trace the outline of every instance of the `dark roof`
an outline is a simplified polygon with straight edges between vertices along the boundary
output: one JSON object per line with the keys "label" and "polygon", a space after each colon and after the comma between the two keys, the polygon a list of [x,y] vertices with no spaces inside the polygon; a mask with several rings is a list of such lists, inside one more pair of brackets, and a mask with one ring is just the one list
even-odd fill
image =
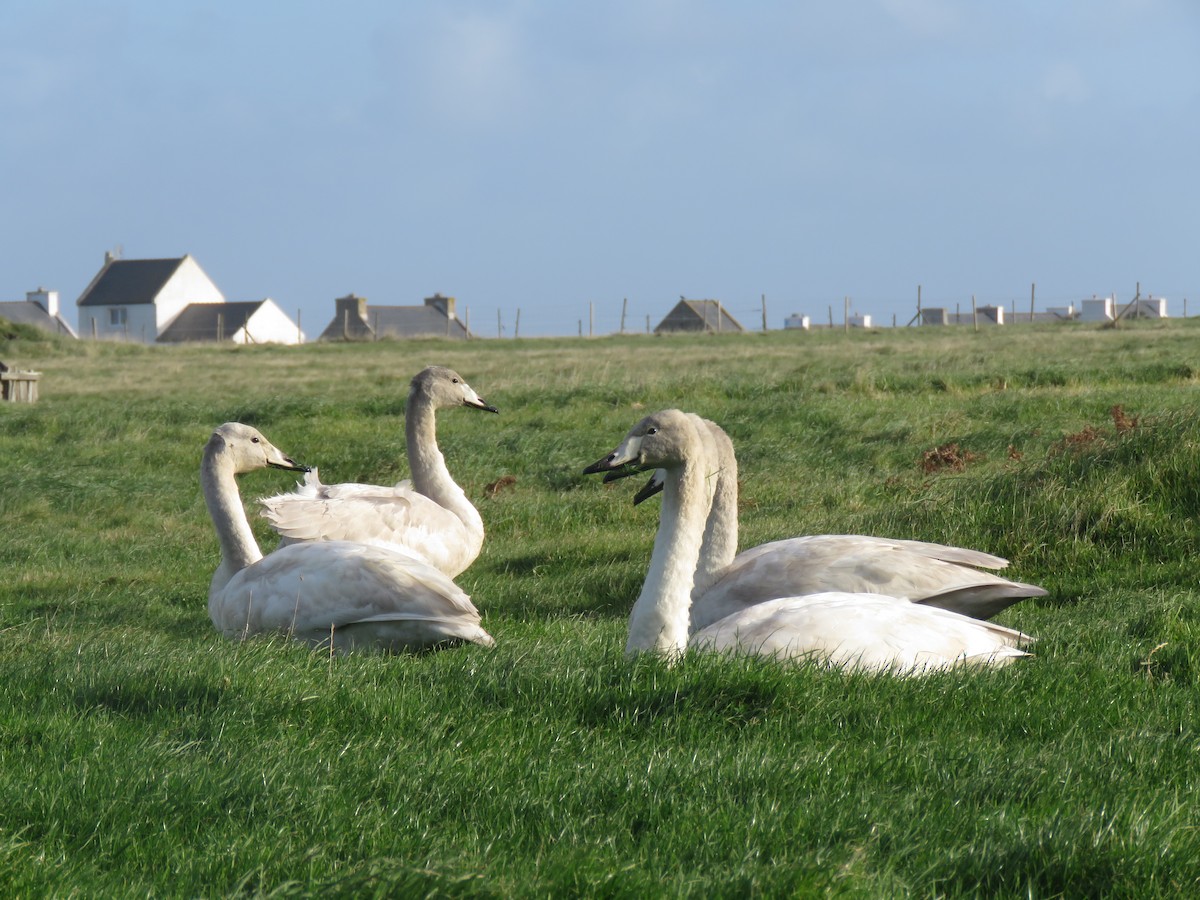
{"label": "dark roof", "polygon": [[0,316],[15,324],[24,324],[34,326],[50,332],[74,335],[73,331],[61,317],[51,316],[39,303],[28,301],[6,301],[0,303]]}
{"label": "dark roof", "polygon": [[184,258],[169,259],[114,260],[108,264],[78,302],[78,306],[103,306],[145,304],[151,304],[182,263]]}
{"label": "dark roof", "polygon": [[465,327],[459,319],[449,317],[434,306],[367,306],[365,321],[352,313],[345,321],[337,315],[320,336],[320,340],[365,339],[384,337],[406,338],[421,337],[448,337],[460,340],[469,336]]}
{"label": "dark roof", "polygon": [[256,301],[213,303],[194,303],[187,306],[156,339],[161,343],[208,342],[230,339],[266,301]]}
{"label": "dark roof", "polygon": [[655,329],[655,333],[679,331],[741,332],[743,328],[717,300],[692,300],[682,299]]}

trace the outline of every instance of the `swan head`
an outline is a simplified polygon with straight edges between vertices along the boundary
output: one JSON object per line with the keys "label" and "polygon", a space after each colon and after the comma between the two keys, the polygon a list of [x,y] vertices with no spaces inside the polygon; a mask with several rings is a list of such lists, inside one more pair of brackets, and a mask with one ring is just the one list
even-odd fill
{"label": "swan head", "polygon": [[295,471],[308,472],[309,468],[297,463],[273,445],[256,429],[251,426],[235,422],[229,422],[218,427],[213,433],[206,448],[206,456],[220,456],[230,461],[236,475],[268,467]]}
{"label": "swan head", "polygon": [[[618,477],[652,469],[672,469],[680,466],[695,453],[699,440],[695,426],[688,415],[678,410],[671,409],[658,412],[645,417],[630,430],[620,445],[609,454],[586,468],[583,474],[619,473]],[[606,474],[606,480],[613,480]]]}
{"label": "swan head", "polygon": [[422,397],[435,408],[442,408],[462,406],[494,413],[500,412],[497,408],[489,404],[472,389],[468,383],[454,370],[441,366],[431,366],[424,369],[413,378],[411,384],[411,395]]}

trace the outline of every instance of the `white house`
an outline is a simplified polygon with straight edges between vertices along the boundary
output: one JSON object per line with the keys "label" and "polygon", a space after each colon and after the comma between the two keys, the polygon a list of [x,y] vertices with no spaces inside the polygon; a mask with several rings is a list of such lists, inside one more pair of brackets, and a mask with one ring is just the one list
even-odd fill
{"label": "white house", "polygon": [[146,343],[200,341],[271,342],[292,344],[304,341],[299,327],[270,299],[245,303],[227,303],[225,297],[190,254],[179,258],[124,260],[106,252],[104,265],[77,301],[80,334],[86,338],[131,340]]}

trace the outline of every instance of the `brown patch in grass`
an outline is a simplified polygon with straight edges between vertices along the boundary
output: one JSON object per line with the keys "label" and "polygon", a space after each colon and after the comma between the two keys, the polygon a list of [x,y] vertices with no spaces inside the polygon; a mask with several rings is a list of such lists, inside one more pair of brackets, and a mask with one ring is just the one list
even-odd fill
{"label": "brown patch in grass", "polygon": [[940,471],[961,471],[965,469],[966,465],[980,459],[979,455],[961,449],[958,443],[948,443],[927,451],[923,454],[921,463],[923,471],[928,474]]}
{"label": "brown patch in grass", "polygon": [[511,475],[505,475],[485,487],[485,495],[490,498],[495,496],[503,490],[517,483],[516,477]]}
{"label": "brown patch in grass", "polygon": [[1129,416],[1123,409],[1122,405],[1114,405],[1110,410],[1110,415],[1114,425],[1118,433],[1122,433],[1127,432],[1136,428],[1141,424],[1141,417],[1133,416]]}

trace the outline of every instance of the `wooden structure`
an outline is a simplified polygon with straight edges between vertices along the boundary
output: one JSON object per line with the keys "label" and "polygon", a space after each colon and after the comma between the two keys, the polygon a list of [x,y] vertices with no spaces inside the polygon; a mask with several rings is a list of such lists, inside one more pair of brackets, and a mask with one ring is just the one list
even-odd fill
{"label": "wooden structure", "polygon": [[4,364],[0,362],[0,398],[5,402],[19,402],[32,403],[38,400],[38,383],[41,373],[33,371],[14,371]]}

